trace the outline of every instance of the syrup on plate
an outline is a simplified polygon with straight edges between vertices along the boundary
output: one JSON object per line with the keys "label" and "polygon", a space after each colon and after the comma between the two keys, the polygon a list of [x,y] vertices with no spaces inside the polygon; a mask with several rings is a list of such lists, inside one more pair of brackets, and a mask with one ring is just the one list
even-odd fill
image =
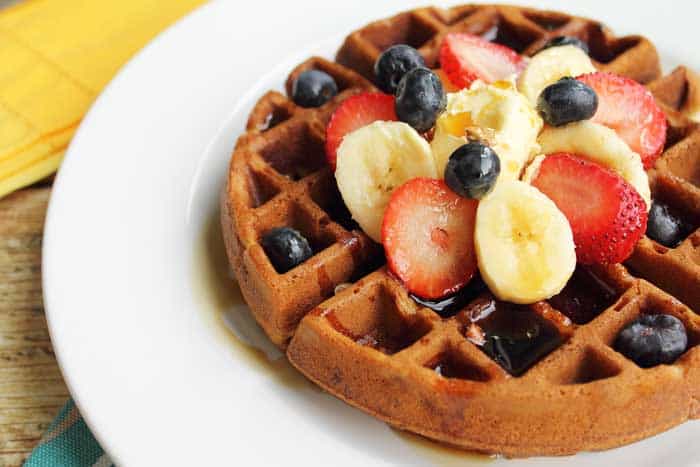
{"label": "syrup on plate", "polygon": [[[262,330],[251,315],[229,267],[217,214],[212,216],[205,226],[198,243],[195,256],[193,287],[201,300],[206,319],[217,332],[218,337],[226,341],[235,352],[237,357],[247,360],[251,365],[267,373],[284,386],[293,389],[312,388],[316,391],[321,391],[317,386],[311,383],[292,367],[284,355],[267,339]],[[485,463],[496,459],[496,457],[466,451],[440,444],[420,436],[391,428],[392,431],[413,448],[418,456],[434,466],[461,466]]]}
{"label": "syrup on plate", "polygon": [[248,361],[252,367],[261,369],[287,387],[316,387],[293,368],[284,355],[268,339],[250,313],[230,269],[222,237],[218,212],[207,221],[196,247],[193,283],[193,288],[200,300],[206,319],[216,331],[218,337],[226,341],[238,356]]}
{"label": "syrup on plate", "polygon": [[461,449],[434,442],[422,436],[391,427],[392,431],[399,437],[411,445],[415,451],[435,466],[444,467],[467,467],[470,465],[490,463],[500,458],[496,455],[488,455],[475,452],[466,451]]}

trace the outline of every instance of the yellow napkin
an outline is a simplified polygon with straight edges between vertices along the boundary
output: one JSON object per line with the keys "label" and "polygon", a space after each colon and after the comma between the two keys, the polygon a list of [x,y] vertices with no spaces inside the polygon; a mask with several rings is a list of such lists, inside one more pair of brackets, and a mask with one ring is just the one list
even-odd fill
{"label": "yellow napkin", "polygon": [[126,61],[160,31],[204,1],[202,0],[26,0],[0,13],[0,197],[52,174],[58,167],[68,144],[84,114],[100,91]]}

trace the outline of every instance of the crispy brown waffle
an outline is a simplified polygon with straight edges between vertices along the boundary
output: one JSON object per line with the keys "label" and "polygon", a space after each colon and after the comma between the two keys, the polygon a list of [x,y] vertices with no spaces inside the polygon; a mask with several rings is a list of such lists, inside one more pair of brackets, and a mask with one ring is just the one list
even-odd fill
{"label": "crispy brown waffle", "polygon": [[700,229],[700,176],[700,126],[686,117],[700,107],[700,79],[682,66],[669,75],[648,85],[666,112],[670,127],[666,150],[649,173],[652,196],[673,208],[691,225],[695,227],[694,231],[675,248],[668,248],[646,237],[639,242],[632,256],[626,263],[634,274],[650,281],[680,299],[695,310],[700,310]]}
{"label": "crispy brown waffle", "polygon": [[[288,358],[301,372],[334,395],[395,426],[467,449],[517,456],[562,454],[615,447],[662,431],[700,414],[700,317],[679,301],[651,284],[632,275],[622,266],[578,270],[563,292],[553,299],[525,307],[495,302],[486,292],[475,293],[472,302],[448,320],[417,304],[383,266],[383,252],[351,220],[324,159],[324,126],[336,105],[350,94],[371,88],[371,66],[381,50],[397,42],[417,46],[430,66],[435,66],[436,48],[446,31],[464,31],[485,35],[525,53],[534,53],[550,36],[575,34],[588,42],[597,66],[647,83],[659,77],[658,57],[652,43],[639,36],[616,38],[597,22],[555,13],[510,7],[466,6],[445,10],[422,8],[371,24],[349,35],[338,54],[337,63],[314,57],[293,70],[287,82],[287,94],[297,73],[310,68],[322,69],[334,77],[342,92],[319,109],[302,109],[281,93],[271,92],[262,97],[250,115],[246,133],[239,138],[231,162],[228,183],[222,197],[222,223],[228,256],[253,314],[274,343],[287,350]],[[684,115],[697,94],[682,70],[649,85],[664,107],[673,126],[668,149],[651,174],[653,193],[700,220],[697,183],[700,172],[690,170],[685,158],[700,168],[700,135]],[[643,370],[611,348],[615,335],[627,323],[642,312],[674,314],[684,322],[688,330],[691,348],[674,364]],[[539,322],[546,338],[538,362],[515,378],[476,344],[480,337],[472,322],[489,309],[504,309],[511,315]],[[694,233],[678,248],[664,252],[648,238],[641,242],[628,266],[697,309],[700,302],[698,232]],[[294,227],[308,238],[316,255],[285,274],[277,274],[260,245],[261,236],[274,227]],[[586,316],[570,311],[571,303],[586,304]]]}
{"label": "crispy brown waffle", "polygon": [[640,36],[615,37],[611,31],[598,22],[565,14],[519,7],[478,5],[466,5],[445,10],[434,8],[419,9],[400,14],[388,19],[374,22],[350,34],[337,54],[337,61],[341,64],[356,70],[368,79],[372,79],[374,62],[383,50],[396,43],[404,43],[412,46],[420,51],[429,67],[435,68],[440,45],[445,34],[452,32],[464,32],[480,35],[508,46],[521,53],[531,55],[538,51],[550,38],[563,35],[577,36],[589,44],[591,58],[599,69],[628,76],[642,83],[646,83],[660,76],[660,69],[657,52],[652,43]]}

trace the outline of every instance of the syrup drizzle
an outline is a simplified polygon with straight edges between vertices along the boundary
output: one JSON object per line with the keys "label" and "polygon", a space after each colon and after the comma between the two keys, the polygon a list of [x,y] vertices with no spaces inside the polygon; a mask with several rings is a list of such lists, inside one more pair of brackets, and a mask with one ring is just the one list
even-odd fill
{"label": "syrup drizzle", "polygon": [[333,295],[335,288],[333,283],[327,273],[324,265],[319,265],[316,267],[317,281],[320,288],[321,296],[327,298]]}
{"label": "syrup drizzle", "polygon": [[[468,339],[472,336],[472,342],[510,374],[514,376],[519,376],[561,344],[564,338],[553,325],[533,311],[529,306],[517,305],[497,300],[491,297],[486,296],[479,299],[469,308],[460,313],[458,319],[463,325],[463,331]],[[475,325],[482,333],[478,339],[473,339]]]}
{"label": "syrup drizzle", "polygon": [[219,219],[217,213],[211,215],[201,234],[194,257],[192,285],[192,290],[199,302],[203,317],[220,342],[224,342],[232,351],[235,358],[244,360],[252,367],[271,377],[281,386],[297,390],[310,389],[321,392],[316,386],[310,383],[294,369],[282,353],[269,341],[260,327],[250,313],[236,281],[232,278],[223,241]]}
{"label": "syrup drizzle", "polygon": [[[192,281],[194,293],[199,297],[204,318],[216,332],[217,337],[227,344],[236,356],[274,379],[276,384],[294,391],[310,390],[320,394],[322,389],[312,384],[290,365],[284,355],[279,353],[267,339],[245,306],[239,287],[231,276],[219,224],[218,213],[207,222],[200,238],[194,260]],[[466,463],[484,463],[494,461],[496,457],[470,452],[444,445],[410,433],[392,429],[393,432],[412,447],[423,463],[428,463],[438,466],[462,466]],[[352,338],[351,333],[343,327],[332,313],[321,308],[317,308],[310,313],[333,320],[335,328]],[[348,243],[359,245],[359,241],[348,239]]]}
{"label": "syrup drizzle", "polygon": [[445,467],[466,467],[476,464],[484,464],[494,462],[500,458],[496,455],[488,455],[466,450],[435,442],[422,436],[394,428],[391,428],[394,433],[403,440],[410,444],[413,449],[434,466]]}
{"label": "syrup drizzle", "polygon": [[578,266],[567,284],[561,292],[548,300],[549,304],[577,324],[585,324],[591,321],[616,301],[619,296],[615,289],[610,286],[588,269],[582,266]]}
{"label": "syrup drizzle", "polygon": [[364,258],[363,257],[359,238],[355,234],[351,233],[347,233],[341,238],[340,243],[344,246],[349,249],[353,260],[353,268],[359,267],[362,263]]}
{"label": "syrup drizzle", "polygon": [[456,314],[474,300],[481,294],[488,289],[480,277],[474,277],[468,284],[455,294],[441,299],[435,300],[425,299],[412,294],[408,294],[412,299],[420,305],[430,309],[434,311],[444,318],[450,317]]}

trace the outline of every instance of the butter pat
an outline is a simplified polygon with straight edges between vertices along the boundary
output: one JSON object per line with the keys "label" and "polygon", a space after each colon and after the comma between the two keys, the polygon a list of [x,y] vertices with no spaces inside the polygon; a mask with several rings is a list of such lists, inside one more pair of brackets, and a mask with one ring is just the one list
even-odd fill
{"label": "butter pat", "polygon": [[470,140],[478,140],[488,145],[498,154],[501,164],[501,174],[498,180],[505,179],[517,180],[525,164],[539,152],[537,137],[543,125],[542,120],[522,95],[517,92],[513,83],[508,81],[501,81],[488,85],[478,81],[468,89],[448,94],[446,111],[438,118],[431,146],[439,176],[443,176],[445,167],[453,151]]}

